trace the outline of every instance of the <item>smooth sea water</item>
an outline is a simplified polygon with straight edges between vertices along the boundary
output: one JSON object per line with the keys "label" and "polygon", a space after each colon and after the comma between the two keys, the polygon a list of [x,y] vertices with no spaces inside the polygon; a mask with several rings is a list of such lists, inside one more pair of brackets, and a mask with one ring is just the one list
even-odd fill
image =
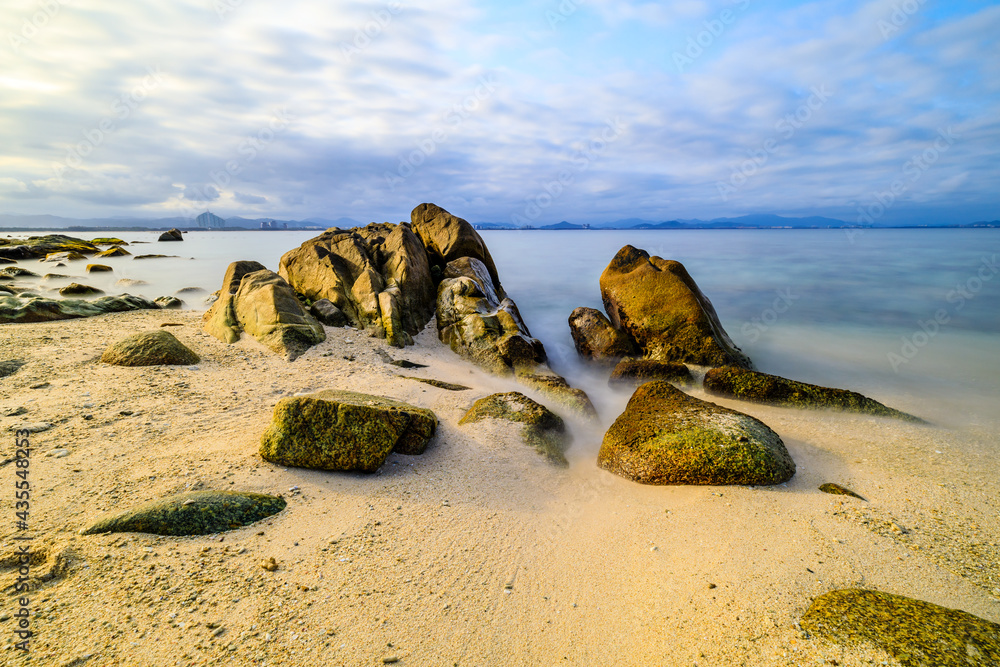
{"label": "smooth sea water", "polygon": [[[877,397],[925,407],[939,401],[941,413],[957,420],[991,420],[1000,411],[1000,230],[901,229],[885,230],[482,231],[507,292],[515,300],[532,334],[544,343],[553,368],[581,387],[604,382],[607,377],[579,363],[566,321],[575,306],[602,308],[598,278],[615,253],[626,243],[683,264],[713,304],[727,332],[761,370],[809,382],[852,389]],[[38,273],[61,273],[113,293],[127,292],[154,298],[189,286],[205,288],[206,294],[219,288],[226,265],[237,259],[253,259],[276,271],[280,255],[319,233],[314,231],[208,231],[187,233],[182,243],[158,243],[154,232],[117,233],[132,254],[161,253],[180,257],[137,261],[130,257],[98,259],[114,268],[114,275],[84,273],[85,261],[59,268],[32,260],[19,263]],[[114,281],[123,278],[142,279],[150,285],[117,288]],[[203,294],[182,296],[189,308],[204,309]],[[38,282],[40,292],[65,285],[70,279]]]}

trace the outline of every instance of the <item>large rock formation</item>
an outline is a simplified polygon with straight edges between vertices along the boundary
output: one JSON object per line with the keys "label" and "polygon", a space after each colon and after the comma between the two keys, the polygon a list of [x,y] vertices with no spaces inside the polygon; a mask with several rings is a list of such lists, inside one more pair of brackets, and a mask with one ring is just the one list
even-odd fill
{"label": "large rock formation", "polygon": [[379,468],[391,452],[412,455],[422,454],[436,429],[437,419],[431,411],[388,398],[347,391],[327,390],[303,396],[282,399],[275,406],[272,424],[262,436],[260,454],[266,460],[283,465],[328,470],[373,472]]}
{"label": "large rock formation", "polygon": [[92,243],[69,236],[58,234],[52,234],[43,236],[33,236],[26,239],[0,239],[0,257],[16,260],[35,258],[42,258],[51,253],[74,251],[83,254],[93,254],[98,252],[99,248]]}
{"label": "large rock formation", "polygon": [[828,409],[897,418],[922,423],[921,419],[886,406],[857,392],[809,384],[734,366],[711,369],[705,376],[703,384],[706,391],[716,395],[758,403],[786,407]]}
{"label": "large rock formation", "polygon": [[645,251],[627,245],[619,251],[600,277],[602,299],[610,321],[616,329],[626,332],[642,349],[646,358],[710,366],[734,365],[751,368],[751,362],[732,342],[724,330],[712,305],[679,262],[649,256]]}
{"label": "large rock formation", "polygon": [[443,274],[446,265],[455,260],[465,257],[475,258],[483,263],[502,298],[503,293],[499,276],[486,244],[470,223],[453,215],[435,204],[425,203],[416,207],[411,213],[411,221],[413,229],[424,245],[438,281]]}
{"label": "large rock formation", "polygon": [[473,423],[489,418],[516,423],[524,425],[521,435],[523,441],[534,449],[552,463],[561,466],[568,466],[564,453],[569,444],[569,437],[563,420],[544,406],[518,392],[509,392],[487,396],[476,401],[459,422],[459,424]]}
{"label": "large rock formation", "polygon": [[295,290],[311,301],[328,300],[346,315],[350,322],[375,336],[386,338],[390,344],[400,347],[413,342],[411,337],[422,329],[434,314],[434,289],[426,252],[420,241],[407,224],[380,223],[348,230],[332,229],[288,252],[281,258],[279,272]]}
{"label": "large rock formation", "polygon": [[80,299],[51,299],[40,297],[28,297],[0,296],[0,323],[18,323],[41,322],[88,317],[114,312],[119,312],[142,309],[159,309],[155,303],[144,298],[126,294],[117,296],[107,296],[88,301]]}
{"label": "large rock formation", "polygon": [[179,365],[191,365],[199,362],[199,357],[169,332],[158,330],[132,335],[107,348],[101,357],[101,361],[112,365],[125,366]]}
{"label": "large rock formation", "polygon": [[325,340],[324,328],[304,308],[287,282],[279,276],[255,262],[239,261],[231,264],[227,270],[219,298],[204,316],[204,330],[228,344],[238,340],[243,330],[277,353],[292,361],[312,346]]}
{"label": "large rock formation", "polygon": [[598,457],[599,466],[621,476],[645,484],[765,485],[779,484],[792,478],[796,467],[778,434],[757,419],[687,395],[662,380],[641,385],[634,393],[625,410],[606,433]]}
{"label": "large rock formation", "polygon": [[593,308],[579,307],[574,309],[569,317],[570,330],[578,354],[585,359],[608,365],[616,363],[623,358],[640,354],[639,348],[628,334],[615,328],[604,314]]}

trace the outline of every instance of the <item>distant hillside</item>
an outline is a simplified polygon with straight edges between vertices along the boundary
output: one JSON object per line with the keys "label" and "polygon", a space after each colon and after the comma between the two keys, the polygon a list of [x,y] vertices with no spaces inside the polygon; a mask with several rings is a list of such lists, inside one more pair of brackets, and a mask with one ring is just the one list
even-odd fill
{"label": "distant hillside", "polygon": [[585,225],[573,224],[566,221],[555,224],[542,226],[537,229],[546,230],[576,230],[589,228],[589,225]]}

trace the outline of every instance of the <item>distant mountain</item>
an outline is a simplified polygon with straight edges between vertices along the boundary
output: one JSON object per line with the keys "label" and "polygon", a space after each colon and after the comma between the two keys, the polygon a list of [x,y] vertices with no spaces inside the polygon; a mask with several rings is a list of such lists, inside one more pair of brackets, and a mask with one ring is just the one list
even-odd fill
{"label": "distant mountain", "polygon": [[542,226],[537,229],[546,230],[574,230],[585,229],[590,226],[587,226],[570,223],[566,221],[555,224]]}
{"label": "distant mountain", "polygon": [[633,226],[632,229],[676,229],[689,228],[690,226],[676,220],[657,223],[644,222]]}
{"label": "distant mountain", "polygon": [[326,228],[336,227],[343,228],[361,227],[365,224],[351,218],[345,217],[341,217],[335,220],[319,217],[311,217],[303,220],[302,223],[310,223],[316,225],[320,225]]}

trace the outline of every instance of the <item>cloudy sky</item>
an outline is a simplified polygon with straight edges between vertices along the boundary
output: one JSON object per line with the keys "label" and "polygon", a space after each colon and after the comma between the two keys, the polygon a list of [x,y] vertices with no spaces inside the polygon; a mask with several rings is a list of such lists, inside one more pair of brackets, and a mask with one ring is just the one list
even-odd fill
{"label": "cloudy sky", "polygon": [[80,217],[193,215],[208,208],[223,215],[402,220],[416,204],[431,200],[472,221],[533,222],[722,217],[765,212],[883,222],[966,222],[1000,217],[1000,5],[976,0],[819,0],[676,0],[435,0],[420,3],[233,0],[5,0],[0,13],[0,212]]}

